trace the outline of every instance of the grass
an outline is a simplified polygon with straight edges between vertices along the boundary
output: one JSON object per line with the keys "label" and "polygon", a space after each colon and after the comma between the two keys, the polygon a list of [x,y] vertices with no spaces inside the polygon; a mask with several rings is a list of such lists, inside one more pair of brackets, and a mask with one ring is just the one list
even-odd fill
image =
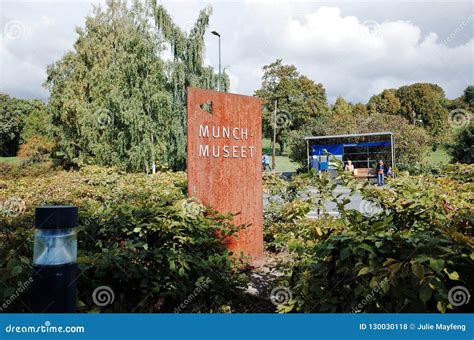
{"label": "grass", "polygon": [[430,164],[434,164],[432,165],[443,163],[441,164],[448,163],[450,159],[448,154],[445,149],[439,147],[436,151],[432,151],[430,155],[427,158],[427,162]]}
{"label": "grass", "polygon": [[[298,164],[290,160],[288,156],[284,154],[280,155],[279,147],[277,145],[276,154],[276,172],[294,172],[298,169]],[[430,153],[426,160],[430,164],[449,163],[449,157],[445,149],[440,148]],[[270,163],[271,161],[272,150],[271,147],[271,141],[268,139],[263,139],[262,146],[263,152],[270,156]],[[0,164],[3,163],[11,164],[12,165],[17,164],[19,158],[15,157],[0,157]]]}
{"label": "grass", "polygon": [[[277,145],[276,152],[276,165],[275,172],[295,172],[299,166],[297,163],[291,161],[288,156],[284,154],[280,156],[280,151]],[[263,153],[268,155],[270,158],[270,166],[271,164],[271,154],[272,156],[271,140],[267,139],[263,139],[262,144],[262,149]]]}
{"label": "grass", "polygon": [[0,163],[5,163],[10,164],[12,165],[17,164],[18,160],[18,158],[16,157],[0,157]]}

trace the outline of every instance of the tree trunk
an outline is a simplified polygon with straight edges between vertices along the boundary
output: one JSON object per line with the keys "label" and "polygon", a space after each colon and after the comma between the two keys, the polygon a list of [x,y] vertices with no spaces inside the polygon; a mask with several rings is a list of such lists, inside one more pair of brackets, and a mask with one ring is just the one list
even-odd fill
{"label": "tree trunk", "polygon": [[284,151],[284,142],[282,141],[280,141],[278,142],[280,150],[280,155],[282,155]]}

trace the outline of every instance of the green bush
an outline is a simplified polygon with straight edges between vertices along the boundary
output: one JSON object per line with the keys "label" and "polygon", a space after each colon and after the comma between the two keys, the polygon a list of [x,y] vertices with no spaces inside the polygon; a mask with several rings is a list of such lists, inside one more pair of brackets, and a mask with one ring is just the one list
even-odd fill
{"label": "green bush", "polygon": [[379,211],[369,215],[344,208],[344,201],[339,206],[341,216],[340,221],[344,226],[341,232],[328,234],[314,239],[314,243],[304,242],[290,273],[289,282],[294,298],[288,306],[281,306],[279,311],[322,312],[419,312],[473,311],[473,303],[459,307],[453,306],[448,299],[449,290],[455,286],[464,286],[469,292],[474,292],[474,252],[472,208],[474,199],[472,182],[461,182],[452,178],[450,172],[446,171],[445,175],[438,178],[431,176],[412,177],[403,175],[391,181],[389,188],[379,188],[355,181],[349,177],[343,178],[345,184],[354,190],[359,190],[364,197],[380,207]]}
{"label": "green bush", "polygon": [[[333,194],[336,184],[330,181],[327,173],[318,176],[313,173],[293,176],[289,181],[275,174],[268,174],[264,176],[264,189],[267,202],[264,213],[264,238],[267,251],[285,251],[298,252],[307,241],[311,245],[326,234],[334,233],[340,230],[341,225],[337,219],[324,214],[324,207],[327,200],[337,201]],[[307,215],[312,211],[319,211],[323,217],[315,220]]]}
{"label": "green bush", "polygon": [[[195,311],[219,311],[220,306],[232,304],[232,299],[240,294],[240,287],[245,287],[245,279],[241,273],[241,260],[232,257],[223,244],[224,236],[233,234],[240,228],[230,224],[231,216],[222,216],[185,197],[185,177],[184,173],[128,174],[111,169],[88,166],[77,172],[56,171],[41,177],[25,177],[4,180],[0,190],[0,202],[3,208],[0,218],[0,281],[6,284],[0,287],[0,299],[6,299],[13,294],[19,283],[27,281],[31,272],[34,207],[45,204],[72,204],[80,207],[78,242],[78,294],[81,311],[134,312],[150,312]],[[100,286],[109,286],[114,290],[115,302],[108,306],[100,308],[94,305],[92,298],[93,290]],[[22,295],[9,306],[7,311],[27,311],[22,302],[27,303],[26,295]]]}
{"label": "green bush", "polygon": [[34,178],[54,176],[58,169],[51,161],[46,161],[41,163],[25,164],[18,164],[12,165],[4,163],[0,163],[0,180],[14,180],[24,178]]}
{"label": "green bush", "polygon": [[[472,250],[462,242],[457,241],[446,234],[430,231],[405,232],[399,233],[391,231],[376,231],[370,228],[365,231],[355,229],[338,236],[331,236],[327,241],[317,244],[312,255],[313,261],[294,270],[293,292],[296,296],[294,306],[298,311],[311,312],[437,312],[445,312],[446,308],[453,309],[448,299],[448,290],[454,286],[461,285],[472,291],[474,276],[472,270],[473,263]],[[379,223],[380,226],[388,227],[389,225]]]}
{"label": "green bush", "polygon": [[417,163],[411,164],[403,163],[397,165],[397,169],[394,171],[398,174],[400,172],[405,171],[414,176],[423,175],[432,175],[437,176],[441,174],[443,169],[442,166],[438,165],[427,164],[421,163]]}
{"label": "green bush", "polygon": [[23,164],[28,163],[37,163],[45,161],[45,156],[53,151],[54,143],[50,140],[44,136],[35,135],[30,138],[23,144],[20,145],[19,150],[17,156],[21,160]]}
{"label": "green bush", "polygon": [[448,177],[461,183],[470,183],[474,182],[474,164],[463,164],[458,163],[454,164],[448,164],[444,167],[443,174]]}
{"label": "green bush", "polygon": [[453,162],[456,162],[470,164],[474,163],[474,122],[470,122],[470,123],[460,129],[455,135],[453,143],[447,146],[447,150],[451,157]]}
{"label": "green bush", "polygon": [[439,165],[423,164],[418,163],[413,165],[405,164],[401,164],[397,166],[396,173],[406,172],[410,175],[414,176],[425,175],[430,176],[441,177],[446,176],[455,180],[463,183],[472,182],[474,178],[474,164],[464,164],[460,163],[452,164]]}

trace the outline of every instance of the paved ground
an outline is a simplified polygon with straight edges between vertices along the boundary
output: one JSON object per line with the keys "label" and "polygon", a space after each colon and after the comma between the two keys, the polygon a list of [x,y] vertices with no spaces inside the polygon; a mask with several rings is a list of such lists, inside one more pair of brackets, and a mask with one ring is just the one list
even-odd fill
{"label": "paved ground", "polygon": [[[351,209],[355,209],[361,211],[367,210],[366,206],[370,206],[370,202],[364,201],[359,193],[357,192],[349,196],[350,191],[347,187],[339,186],[335,188],[334,194],[341,194],[340,201],[346,198],[350,198],[350,203],[346,205],[346,208]],[[325,212],[336,216],[339,214],[337,210],[336,204],[333,202],[327,202],[325,206]],[[312,211],[309,215],[315,218],[317,217],[317,211]],[[318,194],[314,190],[310,192],[315,196]]]}
{"label": "paved ground", "polygon": [[[336,194],[342,194],[339,199],[341,201],[346,198],[350,198],[350,203],[346,204],[346,208],[351,209],[355,209],[365,214],[371,214],[375,213],[379,209],[376,204],[372,201],[362,199],[360,193],[356,192],[349,196],[350,191],[348,188],[341,186],[337,186],[334,192]],[[325,205],[324,212],[335,216],[339,215],[335,202],[327,202]],[[308,216],[312,218],[317,218],[317,211],[311,211]],[[317,195],[317,190],[310,190],[311,194],[316,197]],[[264,207],[266,207],[268,203],[267,198],[264,201]]]}

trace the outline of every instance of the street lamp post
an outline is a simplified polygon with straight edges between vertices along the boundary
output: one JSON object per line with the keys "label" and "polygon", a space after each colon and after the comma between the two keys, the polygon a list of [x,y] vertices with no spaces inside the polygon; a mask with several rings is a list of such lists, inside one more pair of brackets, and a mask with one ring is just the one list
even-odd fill
{"label": "street lamp post", "polygon": [[218,37],[219,43],[219,68],[218,85],[218,91],[221,91],[221,85],[220,87],[221,79],[221,35],[216,31],[212,31],[211,33],[216,36]]}

